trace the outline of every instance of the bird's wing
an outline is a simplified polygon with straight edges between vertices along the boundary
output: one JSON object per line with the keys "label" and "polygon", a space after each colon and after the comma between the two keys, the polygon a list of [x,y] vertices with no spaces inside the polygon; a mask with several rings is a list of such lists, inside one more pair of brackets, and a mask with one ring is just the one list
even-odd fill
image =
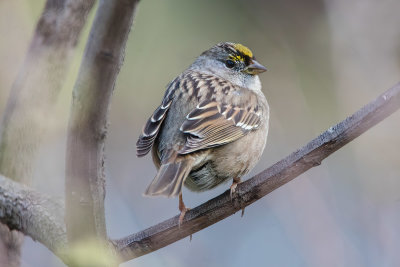
{"label": "bird's wing", "polygon": [[146,123],[142,131],[141,135],[140,135],[136,144],[136,151],[138,157],[142,157],[146,155],[150,151],[159,132],[162,124],[172,103],[175,91],[179,86],[179,80],[178,78],[169,84],[161,104],[153,113]]}
{"label": "bird's wing", "polygon": [[261,115],[256,106],[252,107],[242,107],[224,104],[220,104],[215,101],[206,100],[198,104],[196,108],[187,115],[186,119],[179,129],[184,133],[187,134],[187,140],[184,147],[179,152],[179,154],[186,154],[203,149],[219,146],[232,142],[242,137],[252,130],[259,128],[261,121]]}

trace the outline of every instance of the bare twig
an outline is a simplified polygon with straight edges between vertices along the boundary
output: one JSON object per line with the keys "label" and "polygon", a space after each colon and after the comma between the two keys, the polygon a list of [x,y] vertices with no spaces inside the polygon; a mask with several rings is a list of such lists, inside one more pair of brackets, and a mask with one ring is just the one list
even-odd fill
{"label": "bare twig", "polygon": [[92,28],[73,93],[73,99],[69,124],[66,163],[66,219],[68,240],[73,242],[90,237],[97,237],[103,240],[107,239],[104,214],[105,180],[103,171],[104,165],[104,143],[107,131],[107,115],[115,82],[124,58],[124,51],[128,35],[133,21],[137,0],[125,1],[112,1],[104,0],[100,2]]}
{"label": "bare twig", "polygon": [[400,107],[400,82],[393,87],[343,121],[329,129],[300,149],[248,180],[238,185],[232,202],[228,191],[191,210],[185,216],[185,220],[179,229],[178,224],[178,216],[174,217],[133,235],[114,241],[116,247],[123,261],[129,260],[154,251],[177,241],[211,225],[229,216],[242,209],[313,167],[320,165],[322,160],[354,139],[390,115]]}
{"label": "bare twig", "polygon": [[[29,184],[32,176],[32,168],[37,149],[41,142],[43,132],[46,128],[49,115],[64,81],[81,31],[85,23],[87,15],[93,6],[94,0],[48,0],[38,23],[23,64],[12,86],[10,95],[0,128],[0,173],[16,180]],[[19,249],[23,239],[17,231],[9,232],[6,226],[0,224],[0,246],[4,248],[0,252],[0,261],[7,266],[19,266]]]}
{"label": "bare twig", "polygon": [[43,244],[55,254],[64,260],[66,259],[64,252],[66,251],[67,241],[64,219],[64,206],[62,202],[49,197],[12,180],[0,175],[0,222],[4,223],[11,230],[18,230]]}

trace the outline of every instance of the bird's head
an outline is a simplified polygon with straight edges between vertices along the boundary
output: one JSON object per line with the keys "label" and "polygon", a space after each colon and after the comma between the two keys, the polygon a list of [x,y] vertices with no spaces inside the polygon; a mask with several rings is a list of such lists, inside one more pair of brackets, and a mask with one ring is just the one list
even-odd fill
{"label": "bird's head", "polygon": [[208,50],[203,52],[191,66],[192,69],[202,70],[221,77],[241,86],[248,87],[247,85],[257,80],[258,82],[258,74],[267,71],[266,67],[257,62],[251,50],[245,46],[237,43],[223,42],[224,43],[219,43]]}

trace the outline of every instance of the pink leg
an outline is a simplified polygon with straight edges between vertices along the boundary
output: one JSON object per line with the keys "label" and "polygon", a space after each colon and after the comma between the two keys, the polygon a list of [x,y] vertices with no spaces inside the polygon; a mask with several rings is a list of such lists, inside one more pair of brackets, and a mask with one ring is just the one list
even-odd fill
{"label": "pink leg", "polygon": [[241,181],[242,180],[238,177],[237,177],[235,178],[234,178],[231,186],[230,187],[230,195],[232,201],[232,196],[235,191],[237,186]]}
{"label": "pink leg", "polygon": [[187,209],[183,201],[182,194],[181,192],[179,195],[179,209],[181,213],[180,212],[179,221],[178,223],[179,227],[180,227],[183,221],[184,217],[186,213],[186,212],[190,210],[188,207]]}

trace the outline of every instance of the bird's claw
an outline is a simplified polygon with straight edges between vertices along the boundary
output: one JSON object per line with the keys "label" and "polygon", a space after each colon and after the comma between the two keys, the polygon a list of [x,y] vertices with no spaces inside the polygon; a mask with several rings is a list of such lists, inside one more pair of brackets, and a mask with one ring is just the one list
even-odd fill
{"label": "bird's claw", "polygon": [[184,207],[182,210],[181,208],[181,212],[179,217],[178,226],[180,228],[183,222],[184,217],[186,213],[186,212],[190,210],[189,208]]}

